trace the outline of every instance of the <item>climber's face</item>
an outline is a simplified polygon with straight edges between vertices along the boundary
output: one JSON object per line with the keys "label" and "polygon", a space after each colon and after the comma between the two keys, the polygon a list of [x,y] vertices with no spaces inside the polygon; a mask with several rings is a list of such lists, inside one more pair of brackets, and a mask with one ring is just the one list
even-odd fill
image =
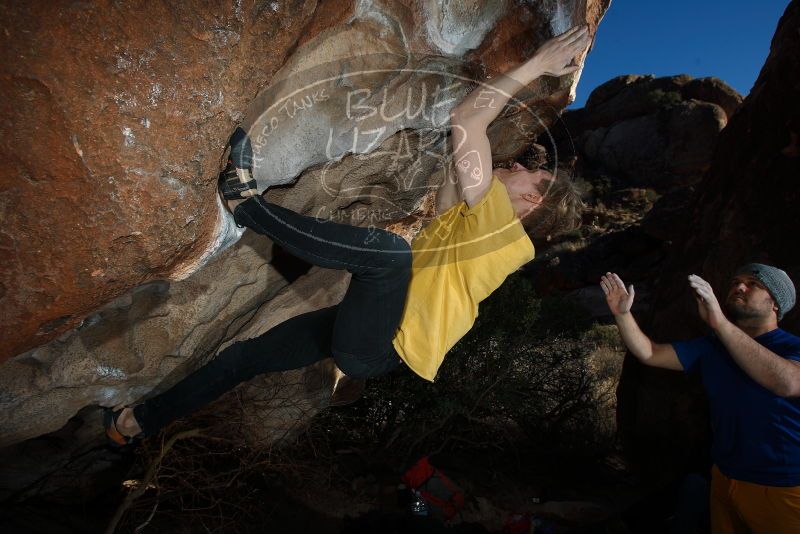
{"label": "climber's face", "polygon": [[553,179],[553,175],[545,170],[530,170],[515,161],[510,169],[500,168],[493,169],[496,177],[505,185],[511,201],[517,215],[522,218],[538,207],[542,203],[549,184]]}

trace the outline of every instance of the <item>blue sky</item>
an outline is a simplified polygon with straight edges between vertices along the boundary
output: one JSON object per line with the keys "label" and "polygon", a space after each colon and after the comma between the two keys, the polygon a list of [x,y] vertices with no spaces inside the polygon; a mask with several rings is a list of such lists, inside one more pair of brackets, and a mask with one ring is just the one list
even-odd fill
{"label": "blue sky", "polygon": [[611,6],[600,24],[593,49],[587,58],[572,108],[583,106],[590,92],[604,81],[621,74],[651,74],[662,76],[686,73],[694,77],[715,76],[725,81],[744,96],[749,92],[769,52],[769,45],[779,20],[790,0],[670,0],[666,1],[646,0],[612,0]]}

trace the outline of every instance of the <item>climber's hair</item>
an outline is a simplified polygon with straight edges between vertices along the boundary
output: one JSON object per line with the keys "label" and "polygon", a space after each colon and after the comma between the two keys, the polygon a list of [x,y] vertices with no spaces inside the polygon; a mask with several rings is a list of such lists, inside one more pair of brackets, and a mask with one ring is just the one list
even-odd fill
{"label": "climber's hair", "polygon": [[549,241],[553,238],[581,227],[582,215],[586,206],[583,200],[584,191],[578,180],[571,176],[569,171],[560,168],[549,172],[553,175],[554,179],[544,181],[540,184],[539,188],[544,197],[542,204],[527,216],[521,219],[524,229],[534,243],[541,243]]}

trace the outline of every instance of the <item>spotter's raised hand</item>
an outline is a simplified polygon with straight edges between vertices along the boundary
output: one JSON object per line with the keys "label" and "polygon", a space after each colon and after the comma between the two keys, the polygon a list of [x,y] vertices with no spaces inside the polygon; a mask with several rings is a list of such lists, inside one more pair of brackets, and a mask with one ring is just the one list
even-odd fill
{"label": "spotter's raised hand", "polygon": [[633,285],[626,289],[624,284],[619,276],[615,273],[607,272],[601,279],[600,285],[605,294],[607,303],[612,314],[617,315],[629,313],[634,299],[635,293]]}

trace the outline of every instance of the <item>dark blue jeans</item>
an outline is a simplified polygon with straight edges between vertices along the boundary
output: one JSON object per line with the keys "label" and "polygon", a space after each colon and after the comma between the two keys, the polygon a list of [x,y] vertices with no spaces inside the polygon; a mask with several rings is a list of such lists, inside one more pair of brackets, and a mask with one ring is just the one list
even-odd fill
{"label": "dark blue jeans", "polygon": [[234,212],[236,221],[269,238],[295,256],[320,267],[347,270],[353,275],[341,304],[296,316],[274,327],[258,337],[235,343],[219,353],[215,358],[167,391],[135,407],[134,415],[146,435],[153,435],[170,422],[194,411],[241,383],[263,373],[298,369],[332,356],[340,370],[351,377],[360,379],[382,375],[394,369],[400,362],[392,341],[403,311],[411,270],[411,252],[406,240],[386,230],[356,227],[301,215],[256,196],[238,205]]}

